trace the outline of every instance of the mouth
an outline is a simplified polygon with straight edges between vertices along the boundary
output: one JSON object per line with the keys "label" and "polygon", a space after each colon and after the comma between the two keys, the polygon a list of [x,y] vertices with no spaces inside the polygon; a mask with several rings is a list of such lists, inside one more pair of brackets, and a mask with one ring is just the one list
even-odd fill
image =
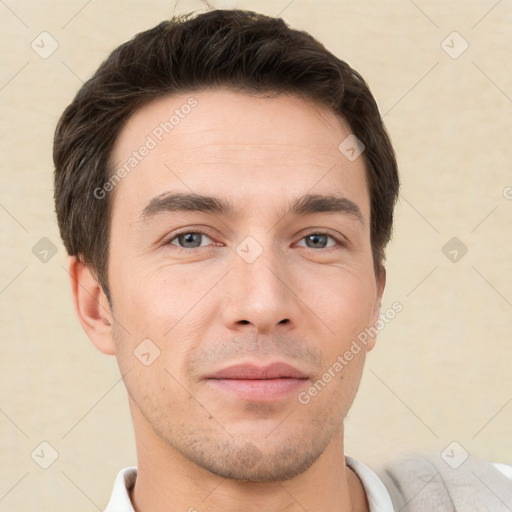
{"label": "mouth", "polygon": [[251,364],[241,364],[228,367],[214,373],[206,377],[207,382],[216,390],[233,395],[245,400],[269,402],[285,398],[291,394],[298,391],[309,379],[308,375],[296,368],[284,362],[276,362],[265,366],[259,366]]}

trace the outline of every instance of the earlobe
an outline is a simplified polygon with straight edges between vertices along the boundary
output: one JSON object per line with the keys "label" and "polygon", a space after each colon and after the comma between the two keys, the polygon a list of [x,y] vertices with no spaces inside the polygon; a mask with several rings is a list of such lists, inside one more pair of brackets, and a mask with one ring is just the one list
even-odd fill
{"label": "earlobe", "polygon": [[104,354],[111,355],[115,355],[115,348],[112,335],[112,314],[106,297],[101,287],[91,272],[88,266],[75,256],[68,256],[68,269],[70,277],[71,287],[74,307],[81,325],[95,347]]}
{"label": "earlobe", "polygon": [[[384,290],[386,281],[386,269],[382,265],[379,275],[376,276],[376,295],[373,312],[372,313],[371,325],[374,329],[380,317],[380,311],[382,300]],[[367,352],[373,349],[376,343],[376,335],[368,337],[367,348]]]}

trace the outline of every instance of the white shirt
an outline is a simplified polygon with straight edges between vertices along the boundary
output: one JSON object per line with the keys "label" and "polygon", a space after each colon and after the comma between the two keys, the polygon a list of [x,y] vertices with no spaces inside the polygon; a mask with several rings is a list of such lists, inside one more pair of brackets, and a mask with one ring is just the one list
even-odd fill
{"label": "white shirt", "polygon": [[[353,458],[345,456],[346,463],[358,476],[362,483],[366,493],[369,505],[370,512],[394,512],[393,506],[388,491],[378,476],[367,466]],[[136,479],[137,471],[136,467],[129,467],[121,470],[117,475],[110,501],[104,512],[134,512],[129,495],[129,490],[133,488]]]}

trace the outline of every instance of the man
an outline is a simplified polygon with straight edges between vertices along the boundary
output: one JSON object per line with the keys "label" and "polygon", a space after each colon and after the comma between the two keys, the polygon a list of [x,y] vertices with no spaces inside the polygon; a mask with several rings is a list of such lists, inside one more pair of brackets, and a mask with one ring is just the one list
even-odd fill
{"label": "man", "polygon": [[98,350],[116,357],[126,386],[136,436],[138,467],[120,471],[107,512],[214,511],[392,511],[394,506],[381,479],[364,464],[344,455],[343,421],[355,397],[367,352],[373,348],[376,336],[359,337],[377,323],[385,283],[384,250],[390,238],[399,182],[394,152],[371,93],[359,74],[306,33],[290,29],[283,21],[247,11],[216,10],[196,16],[186,15],[162,23],[117,48],[79,92],[58,123],[54,145],[56,213],[69,261],[74,304],[82,327]]}

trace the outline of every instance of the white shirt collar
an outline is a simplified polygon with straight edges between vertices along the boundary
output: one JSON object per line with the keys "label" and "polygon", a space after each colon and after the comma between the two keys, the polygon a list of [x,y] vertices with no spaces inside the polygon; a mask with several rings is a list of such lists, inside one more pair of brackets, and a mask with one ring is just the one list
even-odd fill
{"label": "white shirt collar", "polygon": [[391,498],[387,489],[382,481],[373,470],[361,462],[349,456],[345,456],[346,465],[350,467],[357,475],[360,479],[365,490],[369,505],[370,512],[394,512],[394,509]]}
{"label": "white shirt collar", "polygon": [[[370,512],[395,512],[388,492],[385,486],[378,476],[368,467],[362,463],[351,457],[345,456],[346,463],[357,475],[360,479],[365,490],[369,504]],[[113,491],[108,505],[104,512],[135,512],[131,502],[129,494],[135,483],[137,472],[136,467],[128,467],[121,470],[118,474],[115,481]]]}
{"label": "white shirt collar", "polygon": [[128,467],[121,470],[118,474],[115,481],[112,494],[108,505],[104,512],[135,512],[130,499],[129,493],[135,483],[137,472],[137,467]]}

